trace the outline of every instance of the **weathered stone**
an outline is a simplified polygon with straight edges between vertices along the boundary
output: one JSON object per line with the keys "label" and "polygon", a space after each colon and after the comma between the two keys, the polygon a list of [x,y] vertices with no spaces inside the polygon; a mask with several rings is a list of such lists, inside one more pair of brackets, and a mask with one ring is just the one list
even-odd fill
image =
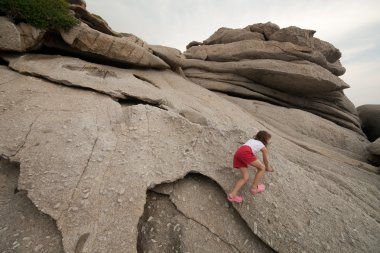
{"label": "weathered stone", "polygon": [[[28,197],[37,209],[53,218],[62,234],[62,244],[65,252],[134,252],[138,251],[229,252],[234,251],[299,252],[375,252],[378,248],[378,235],[380,230],[378,168],[365,163],[369,141],[363,136],[347,129],[357,130],[359,125],[356,110],[341,90],[349,86],[327,70],[311,61],[321,58],[335,72],[340,66],[336,53],[331,46],[322,42],[317,51],[314,47],[317,43],[309,36],[310,45],[295,60],[247,59],[237,57],[233,62],[219,62],[195,59],[186,59],[176,49],[148,45],[136,36],[122,34],[123,38],[107,35],[82,24],[63,35],[65,43],[57,36],[50,34],[46,45],[89,60],[103,63],[98,64],[65,56],[43,55],[0,56],[10,67],[0,66],[0,157],[20,163],[19,190],[28,192]],[[239,171],[231,168],[234,151],[260,129],[267,130],[272,134],[272,144],[268,146],[270,163],[275,169],[275,173],[266,173],[263,179],[267,190],[263,193],[252,197],[247,184],[240,190],[245,202],[241,205],[232,205],[226,201],[226,195],[241,176]],[[243,40],[256,33],[241,29],[225,29],[228,35],[213,39],[225,41]],[[207,90],[203,87],[233,95],[241,94],[254,99],[243,99]],[[36,242],[31,251],[45,251],[45,244]],[[188,80],[173,72],[185,69]],[[173,68],[164,70],[146,69],[154,63],[157,68]],[[15,240],[11,246],[14,250],[23,245]],[[264,25],[258,34],[264,39]],[[269,34],[276,27],[269,24]],[[299,40],[308,42],[306,34]],[[307,53],[317,57],[303,58]],[[254,100],[266,100],[272,105]],[[303,110],[283,108],[296,107]],[[291,44],[298,49],[302,46]]]}
{"label": "weathered stone", "polygon": [[[212,179],[227,193],[240,176],[231,167],[233,151],[259,129],[267,129],[273,134],[273,143],[270,149],[270,160],[276,172],[265,176],[266,192],[252,200],[247,189],[243,187],[242,194],[247,200],[242,207],[234,207],[252,232],[275,251],[323,251],[325,246],[319,242],[328,243],[331,251],[372,251],[377,249],[377,234],[380,228],[373,220],[378,218],[378,175],[367,171],[371,167],[347,154],[335,155],[338,149],[326,148],[316,141],[312,144],[292,141],[304,138],[295,131],[293,137],[279,133],[271,123],[255,116],[254,109],[246,105],[241,107],[169,71],[163,71],[111,68],[117,76],[132,73],[154,83],[150,90],[164,93],[171,106],[166,110],[150,105],[131,101],[118,103],[107,93],[81,88],[89,85],[79,78],[76,87],[57,85],[47,81],[49,76],[38,78],[17,74],[3,66],[0,70],[7,80],[0,85],[1,107],[0,114],[0,155],[9,157],[20,162],[19,188],[28,191],[28,196],[39,209],[55,219],[63,237],[63,245],[66,252],[73,252],[78,245],[88,252],[136,252],[138,232],[137,225],[144,209],[146,190],[164,182],[174,182],[190,172],[198,172]],[[207,126],[196,124],[178,114],[184,109],[195,111],[207,119]],[[336,239],[335,234],[343,234],[344,238],[354,238],[356,243],[352,244]],[[186,201],[187,197],[175,190],[179,201]],[[188,230],[185,238],[197,238]],[[125,84],[129,90],[129,80],[125,79]],[[194,192],[194,197],[205,192]],[[57,84],[68,85],[56,79]],[[186,239],[187,246],[192,240]],[[282,240],[272,240],[281,236]],[[29,72],[25,66],[23,72]]]}
{"label": "weathered stone", "polygon": [[245,29],[249,30],[252,32],[257,32],[263,34],[266,40],[269,40],[269,37],[275,32],[281,29],[280,28],[278,25],[277,25],[273,23],[269,22],[265,23],[259,23],[247,26]]}
{"label": "weathered stone", "polygon": [[[46,55],[32,54],[13,58],[9,57],[10,67],[22,73],[26,73],[37,76],[42,76],[52,81],[70,86],[88,88],[103,93],[107,94],[117,99],[130,99],[137,98],[148,103],[157,104],[164,103],[164,96],[158,87],[136,74],[124,72],[120,72],[119,68],[91,63],[78,59],[69,57],[65,57],[57,55]],[[128,85],[125,85],[127,81]]]}
{"label": "weathered stone", "polygon": [[294,109],[276,106],[263,102],[250,100],[227,96],[222,96],[227,99],[243,107],[248,107],[251,112],[255,113],[256,117],[262,120],[265,124],[269,124],[273,127],[271,131],[276,131],[279,135],[284,136],[289,140],[300,145],[307,146],[317,152],[324,152],[320,150],[329,150],[323,154],[327,156],[331,155],[343,157],[342,154],[353,159],[364,161],[366,160],[366,149],[368,142],[364,136],[360,134],[354,133],[333,123],[329,120],[324,119],[307,112],[298,109]]}
{"label": "weathered stone", "polygon": [[312,40],[312,48],[315,50],[319,51],[324,55],[328,62],[333,63],[338,61],[341,57],[341,52],[331,44],[328,42],[313,37]]}
{"label": "weathered stone", "polygon": [[[360,123],[355,107],[341,91],[349,86],[340,79],[330,75],[333,74],[338,76],[345,73],[345,69],[338,60],[341,55],[338,49],[329,43],[313,37],[315,31],[292,27],[281,29],[276,25],[269,22],[251,25],[244,28],[247,32],[251,31],[272,36],[274,40],[269,41],[249,40],[242,40],[225,44],[200,45],[189,48],[184,54],[188,60],[176,58],[177,65],[181,65],[187,78],[208,89],[246,98],[259,100],[282,106],[298,108],[314,113],[339,125],[361,134]],[[209,38],[215,41],[225,33],[233,29],[221,28]],[[236,76],[240,76],[244,80],[237,80]],[[328,87],[329,82],[335,84]],[[322,67],[330,72],[325,72]],[[236,77],[231,79],[231,74]]]}
{"label": "weathered stone", "polygon": [[269,40],[273,40],[281,42],[289,42],[295,44],[295,45],[304,46],[311,48],[312,48],[312,46],[311,39],[316,31],[312,30],[302,29],[298,27],[294,26],[289,26],[291,27],[283,28],[277,31],[270,35]]}
{"label": "weathered stone", "polygon": [[345,73],[345,68],[342,67],[339,62],[332,64],[326,60],[326,58],[318,51],[314,51],[306,47],[299,46],[288,42],[267,41],[249,40],[240,41],[227,44],[205,45],[196,47],[192,47],[183,54],[190,59],[198,59],[210,61],[225,62],[240,61],[250,59],[273,59],[287,61],[306,60],[318,64],[338,76]]}
{"label": "weathered stone", "polygon": [[195,68],[216,73],[235,73],[256,82],[277,90],[290,92],[300,94],[328,92],[332,91],[341,90],[349,87],[345,82],[318,65],[306,61],[298,62],[285,62],[280,60],[266,59],[249,60],[237,62],[212,62],[193,59],[190,59],[185,61],[183,66],[185,73],[187,68]]}
{"label": "weathered stone", "polygon": [[21,23],[17,25],[11,22],[8,18],[0,16],[0,51],[9,51],[24,52],[32,50],[39,48],[42,44],[42,39],[45,33],[45,31],[35,28],[29,24]]}
{"label": "weathered stone", "polygon": [[[109,66],[91,63],[75,58],[50,55],[26,55],[19,57],[7,57],[6,59],[10,61],[10,67],[20,72],[43,77],[56,83],[76,87],[81,87],[87,90],[89,89],[109,96],[118,99],[126,103],[145,103],[178,113],[189,111],[196,111],[199,119],[205,118],[210,120],[211,126],[216,123],[218,128],[224,129],[226,125],[233,124],[240,124],[246,120],[237,115],[227,120],[223,115],[227,109],[223,107],[224,102],[218,99],[209,99],[211,92],[200,88],[191,82],[184,79],[171,71],[162,71],[130,69],[122,69]],[[230,113],[236,111],[236,108],[227,108]],[[213,104],[213,111],[209,110],[209,103]],[[208,104],[204,104],[199,101],[208,101]],[[13,76],[13,73],[8,75],[10,80]],[[190,116],[189,121],[196,119]],[[178,92],[182,96],[177,96]],[[189,114],[185,113],[183,115],[187,116]],[[176,95],[173,95],[174,90]]]}
{"label": "weathered stone", "polygon": [[27,197],[27,192],[18,190],[18,179],[20,171],[18,163],[11,163],[10,161],[0,158],[0,220],[0,252],[32,252],[37,247],[41,250],[37,252],[58,253],[63,252],[62,241],[62,237],[56,226],[55,222],[47,215],[40,212]]}
{"label": "weathered stone", "polygon": [[128,39],[121,37],[121,38],[108,35],[95,30],[82,22],[67,32],[61,31],[61,35],[64,41],[73,48],[80,51],[82,53],[88,53],[95,56],[106,59],[142,67],[146,67],[162,69],[169,68],[167,64],[159,58],[150,53],[149,51],[138,45],[129,41]]}
{"label": "weathered stone", "polygon": [[150,252],[154,253],[167,252],[223,252],[228,253],[233,252],[234,248],[227,243],[220,240],[218,236],[210,232],[208,228],[194,220],[187,217],[177,210],[175,206],[169,199],[169,197],[156,194],[149,192],[147,197],[147,201],[144,214],[141,219],[139,225],[139,235],[137,247],[138,252]]}
{"label": "weathered stone", "polygon": [[328,62],[333,63],[337,61],[341,56],[341,52],[337,49],[331,44],[325,41],[313,37],[315,31],[313,30],[302,29],[294,26],[289,26],[291,27],[284,28],[277,31],[270,36],[269,39],[281,42],[290,42],[296,45],[305,46],[311,49],[321,52],[325,57]]}
{"label": "weathered stone", "polygon": [[264,40],[264,36],[260,33],[255,32],[251,32],[244,29],[236,29],[226,28],[224,27],[219,29],[212,35],[207,39],[203,41],[203,44],[206,45],[221,44],[225,44],[238,41],[247,40]]}
{"label": "weathered stone", "polygon": [[153,54],[157,56],[163,60],[172,68],[177,68],[181,67],[182,63],[182,60],[186,58],[185,57],[178,49],[163,46],[155,45],[151,45],[149,46],[153,52]]}
{"label": "weathered stone", "polygon": [[363,131],[371,142],[375,141],[376,139],[380,137],[380,104],[366,104],[368,105],[364,105],[357,107],[357,110],[362,124],[361,125]]}
{"label": "weathered stone", "polygon": [[190,174],[183,179],[178,181],[174,185],[174,189],[170,196],[171,201],[173,202],[177,209],[187,217],[208,228],[213,234],[217,235],[221,242],[231,245],[234,251],[243,252],[273,252],[271,245],[267,245],[247,226],[238,213],[230,205],[226,199],[226,195],[220,186],[215,182],[204,176],[197,174]]}
{"label": "weathered stone", "polygon": [[305,110],[330,120],[335,123],[359,133],[363,134],[360,126],[360,122],[355,107],[341,91],[307,94],[300,96],[296,93],[293,93],[289,91],[285,92],[263,85],[232,73],[214,73],[196,69],[186,69],[185,73],[188,78],[199,85],[213,91],[217,91],[241,97],[254,99],[268,102],[277,105]]}
{"label": "weathered stone", "polygon": [[[82,234],[90,233],[85,246],[90,251],[97,251],[103,249],[110,249],[114,252],[121,252],[127,250],[134,251],[130,245],[136,245],[136,226],[143,209],[146,187],[182,176],[184,171],[177,169],[187,165],[181,152],[176,152],[177,148],[192,150],[200,129],[198,125],[191,123],[177,114],[170,113],[153,107],[137,106],[126,106],[123,113],[119,104],[106,96],[95,94],[86,90],[80,91],[76,89],[64,88],[39,81],[35,78],[25,77],[27,81],[22,78],[1,85],[1,93],[9,99],[2,102],[11,105],[12,98],[21,90],[29,90],[24,97],[18,96],[19,101],[16,107],[6,107],[7,111],[1,114],[2,122],[8,126],[2,125],[1,137],[2,141],[1,154],[11,157],[17,155],[21,161],[22,174],[19,184],[20,188],[28,190],[30,199],[43,211],[57,220],[57,224],[63,235],[63,243],[66,251],[71,252]],[[145,156],[147,147],[152,152],[157,168],[154,178],[146,175],[153,173],[148,169],[150,161],[132,170],[125,170],[125,166],[139,157]],[[17,108],[31,108],[28,112],[22,111],[28,115],[35,115],[36,119],[27,125],[23,136],[14,125],[13,119],[17,119]],[[165,141],[152,138],[172,135],[173,127],[188,134],[181,135],[180,142]],[[109,234],[97,233],[94,228],[105,229],[115,221],[116,216],[118,225],[114,224]],[[52,129],[57,129],[59,142],[64,146],[55,146],[52,137]],[[15,142],[16,136],[20,136],[18,144],[12,153],[6,152],[6,148]],[[176,151],[169,160],[158,162],[168,150]],[[36,163],[51,163],[46,166],[41,166],[39,172],[34,170]],[[187,156],[192,159],[195,167],[197,159],[190,152]],[[115,189],[127,187],[128,195],[122,195],[123,191]],[[126,183],[133,178],[138,185]],[[100,215],[101,219],[92,219],[93,215]],[[47,120],[52,114],[57,120]],[[84,192],[86,195],[89,189],[90,195],[84,199]],[[75,116],[77,109],[83,112]],[[151,147],[152,143],[157,143],[156,148]],[[63,183],[57,187],[56,180]],[[174,173],[163,168],[172,168]],[[35,94],[30,101],[30,93]],[[163,112],[167,117],[160,117]],[[135,201],[130,202],[131,195]],[[46,114],[45,111],[56,112]],[[136,150],[136,144],[141,148]],[[118,215],[119,210],[122,214]]]}

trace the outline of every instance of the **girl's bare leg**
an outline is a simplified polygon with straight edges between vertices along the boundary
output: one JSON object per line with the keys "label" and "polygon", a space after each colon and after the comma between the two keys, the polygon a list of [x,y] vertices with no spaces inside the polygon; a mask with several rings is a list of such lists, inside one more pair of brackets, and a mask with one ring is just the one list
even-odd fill
{"label": "girl's bare leg", "polygon": [[248,168],[246,167],[241,167],[240,170],[242,174],[242,178],[237,181],[233,189],[230,194],[232,196],[237,196],[238,193],[242,187],[242,186],[248,182],[249,178]]}
{"label": "girl's bare leg", "polygon": [[257,171],[254,180],[253,179],[252,189],[256,189],[259,184],[260,184],[261,180],[265,173],[265,165],[258,159],[251,163],[252,166],[256,167]]}

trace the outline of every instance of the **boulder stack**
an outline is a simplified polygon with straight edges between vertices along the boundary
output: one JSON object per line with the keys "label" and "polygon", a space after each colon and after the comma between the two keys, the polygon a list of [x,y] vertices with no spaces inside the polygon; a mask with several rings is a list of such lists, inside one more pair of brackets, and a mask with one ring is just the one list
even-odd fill
{"label": "boulder stack", "polygon": [[221,92],[235,96],[259,100],[291,108],[298,108],[313,113],[361,134],[360,122],[354,106],[344,94],[343,90],[350,87],[337,76],[344,75],[345,69],[339,61],[341,54],[339,50],[329,43],[314,37],[315,31],[303,29],[293,26],[281,29],[275,24],[269,22],[251,25],[241,29],[221,28],[202,43],[190,43],[184,54],[187,60],[180,61],[185,75],[192,81],[210,90]]}

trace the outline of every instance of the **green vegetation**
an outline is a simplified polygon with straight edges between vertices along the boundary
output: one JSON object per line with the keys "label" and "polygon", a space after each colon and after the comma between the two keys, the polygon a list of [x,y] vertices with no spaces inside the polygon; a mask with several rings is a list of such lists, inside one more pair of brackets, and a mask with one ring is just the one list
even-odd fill
{"label": "green vegetation", "polygon": [[45,29],[49,29],[56,30],[61,29],[68,30],[76,24],[79,21],[69,14],[69,10],[67,1],[63,0],[0,0],[0,15],[5,15],[11,18],[16,22],[23,22],[28,23],[38,28]]}

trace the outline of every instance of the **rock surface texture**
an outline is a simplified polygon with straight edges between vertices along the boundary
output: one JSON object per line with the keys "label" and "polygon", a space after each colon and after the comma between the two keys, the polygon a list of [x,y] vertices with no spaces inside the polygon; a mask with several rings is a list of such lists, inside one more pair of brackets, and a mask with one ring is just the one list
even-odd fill
{"label": "rock surface texture", "polygon": [[[380,190],[378,168],[367,163],[369,142],[362,132],[356,109],[342,91],[349,86],[337,76],[345,71],[339,62],[340,52],[330,44],[313,37],[314,31],[293,27],[281,29],[273,23],[255,24],[242,29],[221,29],[202,43],[194,42],[184,54],[173,48],[149,45],[134,35],[116,33],[89,17],[83,1],[72,1],[72,10],[82,15],[82,23],[61,36],[50,34],[43,41],[44,47],[49,47],[49,55],[43,50],[31,53],[10,49],[0,51],[0,158],[1,201],[0,212],[0,252],[60,252],[73,253],[98,252],[375,252],[379,249],[380,217]],[[226,195],[240,176],[240,172],[232,168],[232,158],[235,150],[260,129],[271,132],[270,163],[277,170],[264,176],[267,191],[255,196],[250,195],[248,185],[240,191],[245,200],[242,205],[233,205],[226,200]],[[15,29],[13,34],[0,38],[0,46],[9,36],[18,36]]]}

